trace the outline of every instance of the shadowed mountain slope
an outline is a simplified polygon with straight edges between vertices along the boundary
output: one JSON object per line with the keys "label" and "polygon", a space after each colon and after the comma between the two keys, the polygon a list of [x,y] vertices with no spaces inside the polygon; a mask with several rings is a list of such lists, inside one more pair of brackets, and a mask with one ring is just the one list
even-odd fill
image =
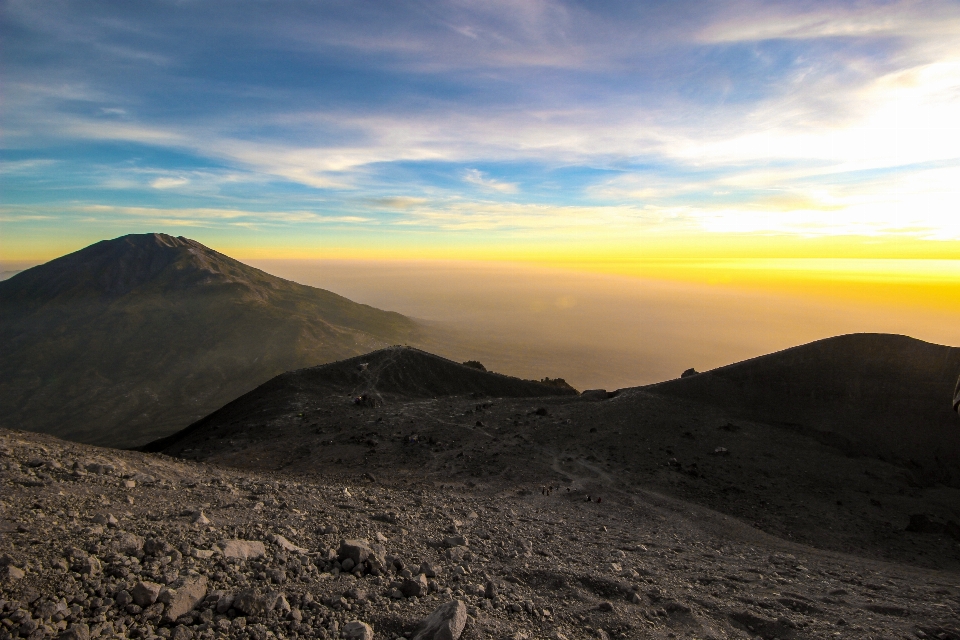
{"label": "shadowed mountain slope", "polygon": [[934,468],[942,464],[960,469],[960,419],[950,406],[960,367],[960,350],[898,335],[878,334],[852,334],[825,339],[684,378],[649,386],[647,391],[711,405],[733,416],[801,430],[851,454],[881,456]]}
{"label": "shadowed mountain slope", "polygon": [[[207,439],[210,434],[229,424],[232,431],[255,429],[261,438],[267,433],[272,420],[300,422],[304,408],[327,404],[339,407],[376,407],[447,396],[514,398],[532,398],[554,396],[577,396],[576,390],[480,370],[410,347],[395,346],[350,359],[282,374],[181,431],[144,446],[146,451],[163,451],[173,448],[184,449],[192,439]],[[296,434],[282,427],[275,435],[282,446],[295,447]]]}
{"label": "shadowed mountain slope", "polygon": [[[950,413],[953,380],[958,370],[957,350],[896,336],[841,336],[676,381],[606,393],[575,395],[534,383],[491,375],[409,348],[388,349],[345,361],[281,375],[176,435],[148,446],[149,450],[249,470],[281,471],[304,477],[342,474],[423,483],[512,486],[530,483],[560,487],[559,496],[581,502],[602,498],[603,506],[614,492],[653,492],[716,509],[773,535],[821,548],[932,567],[960,567],[960,547],[950,531],[960,519],[960,470],[956,464],[960,418]],[[916,457],[899,455],[898,440]],[[364,393],[373,400],[356,404],[353,400]]]}
{"label": "shadowed mountain slope", "polygon": [[421,327],[407,317],[353,302],[331,292],[286,281],[238,262],[187,238],[145,233],[104,241],[20,273],[0,283],[0,417],[1,426],[44,432],[75,440],[113,446],[132,446],[174,432],[283,371],[343,358],[418,337]]}

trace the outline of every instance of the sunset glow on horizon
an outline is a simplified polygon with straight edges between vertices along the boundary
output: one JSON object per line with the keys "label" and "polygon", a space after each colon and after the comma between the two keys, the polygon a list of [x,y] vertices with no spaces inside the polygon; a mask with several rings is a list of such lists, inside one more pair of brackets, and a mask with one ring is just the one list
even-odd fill
{"label": "sunset glow on horizon", "polygon": [[389,3],[66,3],[54,5],[14,0],[0,9],[4,90],[0,176],[0,262],[23,268],[125,233],[162,232],[192,238],[238,259],[447,260],[539,264],[575,271],[826,295],[902,297],[903,303],[952,308],[960,251],[960,6],[952,2],[783,2],[582,4],[517,0],[491,3],[427,2],[414,7]]}

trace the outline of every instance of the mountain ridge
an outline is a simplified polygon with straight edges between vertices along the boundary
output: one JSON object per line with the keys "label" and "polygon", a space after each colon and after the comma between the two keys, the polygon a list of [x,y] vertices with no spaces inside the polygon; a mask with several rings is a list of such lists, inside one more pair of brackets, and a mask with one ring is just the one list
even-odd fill
{"label": "mountain ridge", "polygon": [[[332,401],[360,406],[379,406],[417,399],[459,395],[480,399],[490,396],[520,398],[525,397],[578,396],[576,389],[556,386],[477,369],[413,347],[393,346],[349,359],[288,372],[279,375],[178,432],[142,446],[140,450],[154,452],[165,450],[194,435],[198,435],[210,423],[238,421],[254,413],[261,422],[309,404]],[[279,394],[284,401],[275,400]]]}
{"label": "mountain ridge", "polygon": [[857,333],[830,337],[685,377],[646,386],[647,391],[707,404],[726,410],[730,415],[790,427],[803,427],[836,437],[843,448],[861,455],[882,455],[927,466],[945,463],[960,469],[960,417],[951,408],[953,390],[960,375],[960,348],[938,345],[902,335],[870,333]]}
{"label": "mountain ridge", "polygon": [[343,358],[416,338],[424,328],[405,316],[356,303],[332,292],[287,281],[236,261],[195,241],[161,234],[139,234],[106,240],[18,274],[0,283],[0,341],[9,346],[0,355],[0,421],[5,427],[28,429],[95,444],[129,447],[174,432],[281,372]]}
{"label": "mountain ridge", "polygon": [[[483,395],[453,379],[442,359],[427,355],[413,382],[384,375],[365,379],[363,365],[375,373],[388,350],[280,376],[167,440],[151,443],[149,451],[257,472],[281,472],[302,477],[338,475],[408,478],[419,483],[487,483],[510,487],[527,482],[579,490],[579,500],[620,491],[654,491],[726,513],[774,535],[827,549],[922,565],[960,566],[960,549],[950,537],[916,539],[906,535],[916,515],[939,524],[960,521],[960,418],[950,411],[958,350],[897,335],[852,335],[812,343],[681,380],[602,393],[532,395],[495,390]],[[774,400],[752,413],[751,385]],[[424,380],[449,381],[450,387],[417,390]],[[835,414],[845,422],[832,430],[821,418]],[[382,401],[355,402],[361,393]],[[736,375],[741,375],[746,390],[735,387]],[[401,349],[405,355],[420,357],[419,350]],[[837,404],[849,405],[847,413],[838,413]],[[938,449],[922,449],[935,438]],[[944,418],[926,424],[925,415]],[[877,438],[863,437],[876,428]],[[877,394],[890,396],[880,404]]]}

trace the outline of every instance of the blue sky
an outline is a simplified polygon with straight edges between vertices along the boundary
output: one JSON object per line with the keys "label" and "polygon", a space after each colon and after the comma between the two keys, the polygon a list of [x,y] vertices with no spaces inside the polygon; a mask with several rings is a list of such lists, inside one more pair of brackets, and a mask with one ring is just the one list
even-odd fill
{"label": "blue sky", "polygon": [[936,241],[960,241],[960,2],[416,2],[45,2],[10,0],[0,5],[2,162],[0,166],[0,259],[44,258],[101,238],[150,230],[188,235],[217,246],[262,247],[272,255],[354,251],[372,244],[400,253],[470,247],[474,256],[509,245],[518,256],[541,247],[573,251],[578,243],[624,255],[668,237],[675,242],[711,235],[898,237]]}

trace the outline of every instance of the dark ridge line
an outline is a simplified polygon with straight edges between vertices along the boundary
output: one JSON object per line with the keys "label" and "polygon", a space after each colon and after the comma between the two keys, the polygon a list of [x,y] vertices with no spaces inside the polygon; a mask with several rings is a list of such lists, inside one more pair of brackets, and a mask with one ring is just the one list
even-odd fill
{"label": "dark ridge line", "polygon": [[[576,396],[580,393],[573,388],[569,390],[539,382],[490,371],[481,371],[445,357],[430,353],[421,349],[404,345],[393,345],[361,355],[320,365],[298,369],[280,374],[174,434],[128,449],[134,451],[157,453],[192,435],[221,414],[269,386],[290,380],[302,379],[307,372],[320,372],[326,369],[335,369],[354,362],[360,363],[364,360],[387,354],[409,352],[445,363],[463,369],[480,378],[492,377],[511,382],[520,382],[526,385],[535,385],[542,388],[545,394],[530,397]],[[389,391],[384,393],[403,396],[405,394]],[[460,395],[455,393],[442,395]]]}

